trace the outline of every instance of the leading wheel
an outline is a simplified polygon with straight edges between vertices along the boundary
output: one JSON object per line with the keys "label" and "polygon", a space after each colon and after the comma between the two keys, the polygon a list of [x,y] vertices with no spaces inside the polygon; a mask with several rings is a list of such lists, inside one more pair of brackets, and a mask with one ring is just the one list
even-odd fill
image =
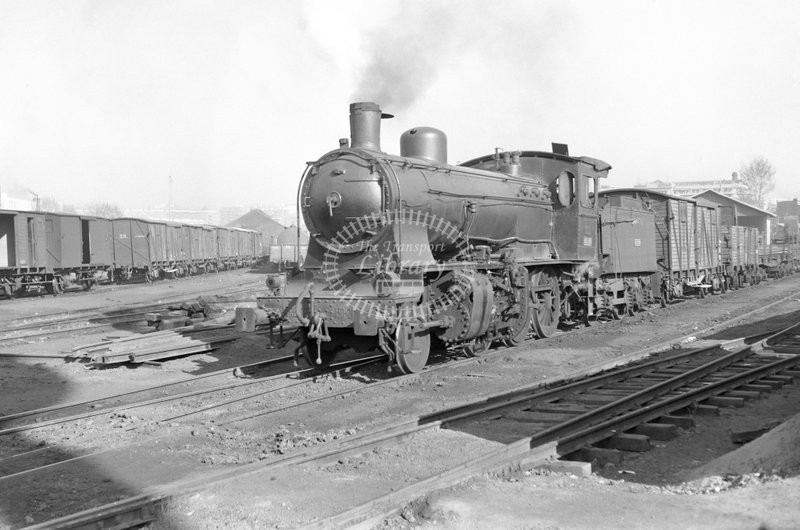
{"label": "leading wheel", "polygon": [[428,360],[430,349],[430,331],[422,329],[418,326],[399,325],[396,334],[396,362],[402,372],[406,374],[415,373],[421,371],[426,365]]}
{"label": "leading wheel", "polygon": [[539,338],[551,337],[556,331],[560,318],[560,292],[556,272],[549,267],[532,273],[530,283],[530,289],[533,306],[531,318],[534,330]]}

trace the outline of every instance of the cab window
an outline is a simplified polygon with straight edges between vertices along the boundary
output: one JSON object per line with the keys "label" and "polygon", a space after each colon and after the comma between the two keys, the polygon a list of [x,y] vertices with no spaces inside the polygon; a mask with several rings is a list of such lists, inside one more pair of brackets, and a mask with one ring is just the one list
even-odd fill
{"label": "cab window", "polygon": [[562,171],[559,175],[556,181],[556,195],[559,203],[565,207],[569,207],[574,202],[575,196],[575,188],[574,175],[566,171]]}

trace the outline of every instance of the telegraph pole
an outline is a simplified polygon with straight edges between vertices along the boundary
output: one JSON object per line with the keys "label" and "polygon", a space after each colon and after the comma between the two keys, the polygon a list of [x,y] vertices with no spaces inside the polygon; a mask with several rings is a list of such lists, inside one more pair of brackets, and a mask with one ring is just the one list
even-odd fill
{"label": "telegraph pole", "polygon": [[169,182],[168,205],[168,217],[169,221],[173,221],[172,206],[173,201],[172,182],[172,178],[173,177],[169,176]]}

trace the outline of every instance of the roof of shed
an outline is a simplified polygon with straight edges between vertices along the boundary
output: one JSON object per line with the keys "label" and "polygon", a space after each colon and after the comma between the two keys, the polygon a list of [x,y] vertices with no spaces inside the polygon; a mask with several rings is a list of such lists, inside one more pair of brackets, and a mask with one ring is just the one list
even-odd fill
{"label": "roof of shed", "polygon": [[694,196],[695,199],[703,199],[717,205],[732,206],[736,208],[737,213],[743,216],[757,216],[778,217],[774,214],[728,196],[712,190],[707,190]]}

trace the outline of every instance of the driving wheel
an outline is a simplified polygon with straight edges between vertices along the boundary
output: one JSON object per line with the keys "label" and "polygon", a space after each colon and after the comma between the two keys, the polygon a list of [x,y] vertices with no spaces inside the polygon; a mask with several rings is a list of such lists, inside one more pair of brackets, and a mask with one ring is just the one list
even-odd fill
{"label": "driving wheel", "polygon": [[558,281],[555,270],[546,268],[531,274],[530,289],[533,308],[531,318],[534,330],[539,338],[551,337],[556,331],[560,318],[560,308],[561,302]]}

